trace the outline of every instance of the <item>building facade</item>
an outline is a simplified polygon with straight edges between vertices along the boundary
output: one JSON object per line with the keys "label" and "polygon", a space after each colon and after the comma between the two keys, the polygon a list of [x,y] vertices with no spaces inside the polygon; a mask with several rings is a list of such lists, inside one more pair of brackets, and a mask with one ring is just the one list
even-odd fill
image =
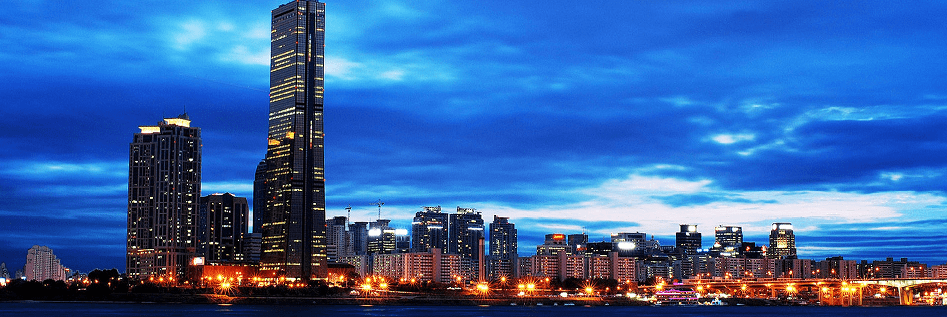
{"label": "building facade", "polygon": [[517,231],[514,224],[510,222],[508,217],[504,217],[494,216],[494,220],[489,224],[490,254],[490,271],[489,276],[491,280],[498,280],[504,277],[510,278],[514,278],[518,276],[516,270],[517,266],[516,263],[518,256],[518,242]]}
{"label": "building facade", "polygon": [[697,230],[697,225],[681,224],[680,227],[680,231],[676,233],[675,245],[678,250],[685,255],[695,255],[702,246],[701,234]]}
{"label": "building facade", "polygon": [[742,227],[736,226],[722,226],[715,227],[715,242],[710,251],[711,255],[715,256],[730,257],[739,257],[741,253],[741,248],[743,241]]}
{"label": "building facade", "polygon": [[368,222],[355,222],[350,224],[349,225],[349,243],[351,246],[353,251],[353,255],[367,255],[368,231]]}
{"label": "building facade", "polygon": [[179,280],[185,276],[185,270],[191,257],[197,254],[198,239],[199,203],[201,188],[201,138],[200,129],[190,125],[191,121],[185,113],[175,118],[167,118],[153,126],[140,126],[141,133],[136,133],[130,146],[129,165],[126,271],[130,279],[140,280],[163,277]]}
{"label": "building facade", "polygon": [[411,234],[411,252],[426,252],[433,248],[438,248],[442,250],[447,250],[449,238],[448,233],[448,224],[449,218],[448,214],[441,212],[441,206],[434,207],[422,207],[422,210],[416,213],[412,223]]}
{"label": "building facade", "polygon": [[327,261],[331,263],[340,263],[339,258],[353,255],[352,245],[349,241],[351,236],[347,230],[348,217],[343,216],[337,216],[326,220],[327,224],[326,232],[327,254]]}
{"label": "building facade", "polygon": [[253,201],[252,211],[253,215],[253,219],[252,232],[262,234],[263,229],[264,217],[266,214],[266,198],[267,194],[266,187],[266,179],[267,165],[265,160],[262,160],[257,166],[255,171],[252,197]]}
{"label": "building facade", "polygon": [[767,250],[767,256],[775,258],[796,258],[797,254],[796,255],[795,239],[793,231],[793,227],[791,223],[773,223],[769,239],[770,246]]}
{"label": "building facade", "polygon": [[485,277],[481,273],[485,264],[482,260],[483,256],[484,224],[481,213],[472,208],[462,208],[458,206],[457,213],[449,215],[449,253],[455,254],[459,254],[465,266],[464,272],[468,274],[465,278],[472,280],[478,280]]}
{"label": "building facade", "polygon": [[65,280],[67,269],[63,267],[59,259],[54,255],[52,250],[46,246],[41,246],[35,245],[28,250],[27,254],[26,263],[24,267],[24,274],[27,281],[43,281],[48,279],[57,280]]}
{"label": "building facade", "polygon": [[384,276],[389,280],[397,280],[403,283],[434,282],[439,283],[448,283],[457,282],[462,273],[460,256],[456,254],[443,254],[440,249],[434,248],[426,252],[416,252],[376,255],[371,273],[376,276]]}
{"label": "building facade", "polygon": [[271,38],[269,127],[265,177],[267,198],[262,228],[263,232],[261,270],[265,278],[285,277],[291,280],[325,279],[328,275],[325,236],[325,198],[323,118],[325,18],[325,3],[302,0],[289,2],[272,11]]}
{"label": "building facade", "polygon": [[204,256],[206,263],[217,263],[240,262],[248,261],[248,257],[245,252],[247,247],[245,242],[249,237],[249,207],[246,197],[238,197],[228,193],[214,194],[201,197],[199,210],[200,214],[198,244],[199,255]]}

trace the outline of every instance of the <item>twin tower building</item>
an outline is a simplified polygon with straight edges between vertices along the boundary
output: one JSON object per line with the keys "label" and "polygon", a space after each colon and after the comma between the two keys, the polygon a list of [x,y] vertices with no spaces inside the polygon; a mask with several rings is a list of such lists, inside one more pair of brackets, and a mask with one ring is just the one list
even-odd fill
{"label": "twin tower building", "polygon": [[[254,214],[261,216],[255,226],[261,230],[260,272],[263,277],[283,277],[300,280],[323,279],[327,276],[323,121],[325,5],[319,1],[291,1],[272,10],[268,144],[265,157],[259,168],[256,197]],[[240,222],[246,232],[246,199],[225,195],[201,196],[201,175],[202,149],[200,129],[192,126],[189,116],[184,114],[174,118],[167,118],[153,126],[142,126],[130,145],[129,165],[126,272],[131,279],[182,279],[189,264],[199,255],[228,251],[214,249],[221,237],[237,238]],[[220,201],[217,205],[235,210],[207,213],[215,204],[211,200]],[[214,226],[212,221],[224,219],[237,225]],[[225,199],[238,200],[224,204]]]}

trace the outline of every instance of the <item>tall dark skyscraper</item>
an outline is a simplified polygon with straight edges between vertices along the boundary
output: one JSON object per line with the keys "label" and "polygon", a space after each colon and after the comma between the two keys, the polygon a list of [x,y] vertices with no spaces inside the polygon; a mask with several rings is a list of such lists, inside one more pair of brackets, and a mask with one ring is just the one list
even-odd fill
{"label": "tall dark skyscraper", "polygon": [[494,216],[494,220],[489,224],[490,258],[490,278],[493,280],[498,280],[503,277],[512,278],[517,277],[516,271],[518,255],[517,250],[518,246],[517,231],[514,224],[509,222],[509,217],[504,217]]}
{"label": "tall dark skyscraper", "polygon": [[249,239],[249,211],[247,199],[243,197],[237,197],[229,193],[207,195],[200,199],[199,243],[198,248],[200,255],[205,257],[205,263],[222,263],[247,261],[248,257],[246,253],[246,243]]}
{"label": "tall dark skyscraper", "polygon": [[126,271],[130,279],[165,278],[179,280],[184,277],[188,261],[197,253],[198,215],[201,186],[201,129],[189,126],[191,122],[186,114],[177,117],[165,119],[156,126],[142,126],[130,145],[129,164]]}
{"label": "tall dark skyscraper", "polygon": [[266,158],[266,205],[262,228],[263,232],[261,270],[265,277],[285,276],[289,279],[325,279],[327,275],[325,205],[325,195],[323,122],[325,3],[301,0],[287,3],[272,11],[269,120],[268,143]]}
{"label": "tall dark skyscraper", "polygon": [[449,253],[460,254],[463,264],[467,266],[464,271],[469,274],[468,278],[475,280],[480,278],[479,273],[483,264],[480,260],[480,255],[479,250],[480,240],[485,238],[484,231],[484,222],[482,218],[481,213],[472,208],[462,208],[458,206],[456,214],[449,214],[449,244],[448,242]]}
{"label": "tall dark skyscraper", "polygon": [[448,223],[449,219],[448,214],[441,212],[441,206],[435,207],[422,207],[422,211],[417,212],[413,219],[411,233],[411,252],[427,252],[434,248],[438,248],[442,250],[447,250],[448,238]]}
{"label": "tall dark skyscraper", "polygon": [[266,183],[267,165],[265,160],[262,160],[258,165],[255,171],[255,176],[254,178],[252,202],[253,206],[252,211],[253,215],[252,217],[253,221],[252,230],[253,233],[262,233],[262,226],[264,221],[264,217],[266,213],[267,190]]}

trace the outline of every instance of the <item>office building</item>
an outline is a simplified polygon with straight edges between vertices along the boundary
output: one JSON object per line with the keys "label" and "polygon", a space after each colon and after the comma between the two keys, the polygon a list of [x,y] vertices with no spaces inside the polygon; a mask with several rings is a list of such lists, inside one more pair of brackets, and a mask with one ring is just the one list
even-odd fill
{"label": "office building", "polygon": [[793,227],[791,223],[773,223],[769,239],[770,246],[767,250],[767,256],[774,258],[796,258],[797,254],[796,255],[795,239],[793,231]]}
{"label": "office building", "polygon": [[245,240],[249,238],[249,209],[247,199],[243,197],[238,197],[229,193],[207,195],[200,198],[200,214],[198,242],[199,255],[205,257],[204,263],[225,263],[246,261],[249,259],[244,252],[246,247]]}
{"label": "office building", "polygon": [[695,255],[702,246],[701,234],[697,230],[697,225],[681,224],[680,227],[680,231],[676,233],[675,246],[679,253],[686,255]]}
{"label": "office building", "polygon": [[565,234],[557,233],[551,234],[546,234],[542,245],[537,245],[536,250],[536,255],[557,255],[561,253],[571,254],[571,250],[568,245]]}
{"label": "office building", "polygon": [[411,248],[412,252],[426,252],[433,248],[438,248],[442,250],[447,250],[449,238],[448,233],[448,224],[449,218],[448,214],[441,212],[441,206],[434,207],[422,207],[422,210],[417,212],[412,222],[411,235]]}
{"label": "office building", "polygon": [[569,245],[569,249],[570,254],[579,255],[585,255],[588,241],[588,235],[584,233],[581,234],[569,234],[567,237],[567,244]]}
{"label": "office building", "polygon": [[247,235],[243,242],[244,246],[244,254],[248,262],[255,264],[259,264],[260,260],[262,244],[262,233],[256,232],[252,232]]}
{"label": "office building", "polygon": [[48,279],[57,280],[65,280],[67,269],[62,266],[60,261],[49,247],[35,245],[28,250],[24,272],[27,281],[43,281]]}
{"label": "office building", "polygon": [[265,214],[262,227],[263,233],[261,264],[261,272],[265,278],[285,277],[290,280],[326,279],[327,275],[325,207],[325,197],[323,120],[325,3],[302,0],[289,2],[272,11],[271,38],[269,123],[265,178],[266,196]]}
{"label": "office building", "polygon": [[711,255],[716,257],[720,256],[725,257],[736,257],[740,256],[743,239],[742,227],[736,226],[722,226],[715,227],[715,242],[713,246],[710,250]]}
{"label": "office building", "polygon": [[190,260],[197,252],[202,150],[200,129],[192,126],[187,113],[177,117],[165,119],[154,126],[140,126],[140,133],[136,133],[130,146],[129,165],[126,270],[129,278],[135,280],[144,280],[151,277],[173,279],[179,281],[185,276],[185,270]]}
{"label": "office building", "polygon": [[494,220],[489,224],[490,258],[490,270],[489,277],[493,280],[498,280],[504,277],[513,278],[518,276],[515,270],[517,269],[516,261],[518,257],[518,242],[517,231],[514,224],[509,222],[509,217],[504,217],[494,216]]}
{"label": "office building", "polygon": [[484,235],[484,222],[482,218],[481,213],[472,208],[462,208],[458,206],[456,214],[449,214],[449,253],[459,254],[465,266],[465,270],[469,275],[466,277],[471,280],[479,280],[485,278],[484,274],[480,274],[485,264],[483,261],[482,246]]}

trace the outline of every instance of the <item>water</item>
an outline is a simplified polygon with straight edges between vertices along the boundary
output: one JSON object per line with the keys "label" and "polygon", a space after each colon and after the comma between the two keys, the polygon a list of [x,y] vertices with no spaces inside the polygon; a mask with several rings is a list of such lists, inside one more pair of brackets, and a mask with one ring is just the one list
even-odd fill
{"label": "water", "polygon": [[481,316],[512,317],[518,316],[559,317],[593,316],[600,317],[678,317],[721,316],[734,317],[743,316],[792,317],[847,316],[867,317],[876,316],[921,317],[928,316],[947,317],[947,307],[765,307],[731,306],[664,307],[603,306],[593,307],[571,306],[494,306],[488,307],[468,306],[327,306],[275,305],[234,305],[230,306],[186,304],[131,304],[109,303],[60,303],[26,302],[16,303],[0,302],[0,316],[63,316],[74,317],[97,316],[148,316],[163,317],[174,316],[197,317],[234,316],[269,316],[280,317],[309,316],[337,316],[342,317],[365,316],[381,316],[385,317],[414,316],[466,317]]}

